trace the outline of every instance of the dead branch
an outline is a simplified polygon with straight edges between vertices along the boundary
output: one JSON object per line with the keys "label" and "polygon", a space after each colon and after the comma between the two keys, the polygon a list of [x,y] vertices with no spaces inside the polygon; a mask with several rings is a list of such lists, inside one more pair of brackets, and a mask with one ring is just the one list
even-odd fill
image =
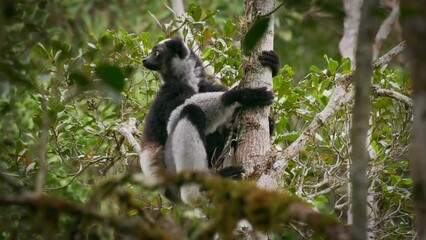
{"label": "dead branch", "polygon": [[392,0],[388,1],[385,1],[385,3],[381,3],[387,6],[392,8],[391,12],[388,16],[382,23],[376,35],[375,39],[374,52],[374,56],[376,56],[372,59],[375,59],[378,54],[380,49],[381,49],[383,42],[388,36],[391,31],[393,26],[398,23],[400,10],[399,4],[399,0]]}
{"label": "dead branch", "polygon": [[121,123],[117,125],[116,130],[122,134],[131,145],[133,149],[138,155],[140,158],[142,151],[139,143],[132,134],[136,133],[137,135],[141,135],[139,131],[136,127],[136,119],[134,118],[129,118],[128,122]]}

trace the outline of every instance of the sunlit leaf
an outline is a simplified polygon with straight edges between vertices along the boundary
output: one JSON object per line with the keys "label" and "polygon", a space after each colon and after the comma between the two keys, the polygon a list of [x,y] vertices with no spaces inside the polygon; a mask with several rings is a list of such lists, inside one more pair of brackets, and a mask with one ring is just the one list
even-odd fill
{"label": "sunlit leaf", "polygon": [[200,6],[195,4],[190,4],[189,8],[188,8],[189,10],[188,11],[189,13],[195,21],[199,21],[201,17],[202,13],[202,10]]}
{"label": "sunlit leaf", "polygon": [[227,21],[226,19],[224,30],[225,36],[229,36],[234,33],[236,32],[237,28],[237,27],[229,18]]}

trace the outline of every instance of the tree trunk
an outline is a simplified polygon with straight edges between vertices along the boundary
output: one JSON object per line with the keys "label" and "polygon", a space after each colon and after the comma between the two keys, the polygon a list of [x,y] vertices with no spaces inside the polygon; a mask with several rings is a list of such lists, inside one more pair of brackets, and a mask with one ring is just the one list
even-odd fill
{"label": "tree trunk", "polygon": [[[263,108],[245,109],[240,112],[238,138],[237,147],[235,155],[236,164],[243,166],[249,178],[256,179],[267,169],[270,149],[270,142],[269,123],[268,119],[269,113],[269,107]],[[251,53],[249,57],[243,60],[244,76],[238,87],[266,87],[272,90],[272,74],[270,69],[261,66],[258,60],[259,53],[264,50],[273,50],[274,24],[273,16],[271,19],[267,31],[256,47]],[[245,12],[246,24],[244,31],[247,31],[257,16],[267,14],[274,10],[275,0],[246,0],[245,3],[246,14]],[[240,231],[244,233],[244,239],[269,239],[266,235],[256,231],[249,227],[239,224]],[[270,188],[276,188],[277,186],[275,179],[270,187],[265,184],[260,184],[261,187]]]}
{"label": "tree trunk", "polygon": [[367,169],[369,158],[366,143],[367,136],[369,128],[369,121],[371,106],[371,87],[372,65],[374,35],[375,37],[378,27],[377,17],[372,14],[375,13],[374,8],[377,8],[379,4],[378,0],[373,1],[364,1],[361,11],[361,17],[358,34],[358,38],[356,50],[356,68],[354,77],[355,85],[355,99],[352,124],[351,135],[352,152],[351,153],[352,167],[351,171],[353,210],[353,222],[351,234],[351,239],[367,239],[367,224],[368,220],[367,213],[367,198],[368,186]]}
{"label": "tree trunk", "polygon": [[[270,151],[269,124],[268,120],[269,108],[265,108],[245,109],[241,112],[238,143],[236,153],[236,158],[237,164],[245,166],[244,167],[249,178],[258,178],[268,166],[268,155]],[[261,66],[258,60],[259,53],[263,50],[273,50],[273,44],[274,30],[273,23],[273,17],[272,17],[266,33],[249,57],[243,61],[244,75],[239,87],[263,87],[272,88],[272,75],[270,69]],[[257,16],[268,14],[274,10],[275,0],[245,0],[247,27],[253,23]]]}
{"label": "tree trunk", "polygon": [[361,13],[360,8],[362,4],[362,0],[343,0],[344,7],[346,15],[344,21],[344,29],[342,38],[339,44],[339,49],[341,54],[343,58],[349,58],[351,61],[351,69],[354,69],[355,65],[355,52],[356,40],[357,38],[360,19],[360,15]]}
{"label": "tree trunk", "polygon": [[410,65],[410,69],[413,91],[413,113],[414,115],[413,130],[411,141],[410,159],[411,173],[414,183],[413,195],[414,197],[417,222],[417,228],[419,232],[419,239],[426,239],[426,145],[426,53],[426,2],[422,0],[412,0],[410,1],[401,1],[401,21],[403,29],[403,36],[407,44],[407,54]]}

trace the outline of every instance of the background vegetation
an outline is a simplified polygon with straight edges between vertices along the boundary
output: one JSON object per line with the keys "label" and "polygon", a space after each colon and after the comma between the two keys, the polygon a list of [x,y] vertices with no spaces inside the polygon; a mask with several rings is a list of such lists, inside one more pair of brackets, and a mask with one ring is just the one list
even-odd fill
{"label": "background vegetation", "polygon": [[[176,19],[167,3],[159,1],[129,0],[111,1],[3,0],[1,4],[0,49],[0,170],[4,181],[0,182],[0,195],[7,196],[30,190],[37,190],[37,176],[44,163],[48,169],[44,189],[44,194],[65,198],[72,202],[96,205],[101,214],[130,218],[139,217],[143,208],[150,214],[144,218],[172,218],[185,234],[195,236],[203,224],[194,211],[186,206],[172,205],[152,189],[120,179],[118,188],[111,187],[109,180],[124,173],[139,173],[137,156],[131,146],[116,129],[117,125],[133,118],[137,119],[137,129],[143,129],[143,119],[160,84],[159,76],[141,66],[142,59],[158,41],[176,33],[183,26],[188,26],[200,46],[200,56],[212,66],[212,76],[220,77],[221,82],[230,86],[242,77],[240,44],[241,36],[240,28],[243,24],[244,6],[240,1],[216,1],[212,3],[188,4],[188,17]],[[275,49],[280,55],[282,68],[278,76],[272,80],[277,99],[271,109],[276,121],[275,134],[272,141],[275,151],[279,152],[293,142],[328,102],[338,76],[351,71],[349,61],[340,57],[337,46],[341,37],[344,13],[341,1],[286,1],[285,7],[276,11],[275,26]],[[373,99],[370,146],[376,154],[369,166],[371,206],[375,221],[372,229],[377,239],[411,239],[415,234],[413,224],[412,181],[409,176],[407,154],[412,122],[411,107],[402,102],[376,94]],[[335,113],[329,121],[315,133],[307,147],[287,165],[281,188],[299,196],[324,213],[329,213],[347,223],[350,204],[348,167],[350,159],[349,131],[351,124],[351,102]],[[47,207],[43,210],[0,204],[0,239],[52,238],[56,239],[92,237],[97,239],[112,238],[116,226],[79,216],[54,212]],[[378,89],[386,89],[410,96],[410,87],[403,60],[375,70],[373,85]],[[269,236],[273,239],[311,239],[312,233],[297,222],[293,221],[273,230]],[[396,40],[385,41],[384,51],[396,44]]]}

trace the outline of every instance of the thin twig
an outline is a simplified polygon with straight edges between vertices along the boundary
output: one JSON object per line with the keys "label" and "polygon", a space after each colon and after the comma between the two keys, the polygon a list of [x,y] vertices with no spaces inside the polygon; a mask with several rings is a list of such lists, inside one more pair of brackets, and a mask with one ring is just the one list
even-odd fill
{"label": "thin twig", "polygon": [[258,17],[266,17],[271,15],[277,11],[277,10],[283,6],[284,6],[284,2],[282,3],[276,7],[271,11],[268,13],[261,16]]}
{"label": "thin twig", "polygon": [[41,132],[41,136],[39,140],[38,152],[39,162],[39,170],[36,179],[35,191],[34,193],[39,196],[40,196],[44,193],[43,192],[45,181],[47,174],[47,161],[46,157],[47,151],[49,128],[51,120],[49,116],[49,114],[47,110],[47,103],[44,94],[42,94],[42,97],[40,102],[42,111],[43,118],[43,122]]}

